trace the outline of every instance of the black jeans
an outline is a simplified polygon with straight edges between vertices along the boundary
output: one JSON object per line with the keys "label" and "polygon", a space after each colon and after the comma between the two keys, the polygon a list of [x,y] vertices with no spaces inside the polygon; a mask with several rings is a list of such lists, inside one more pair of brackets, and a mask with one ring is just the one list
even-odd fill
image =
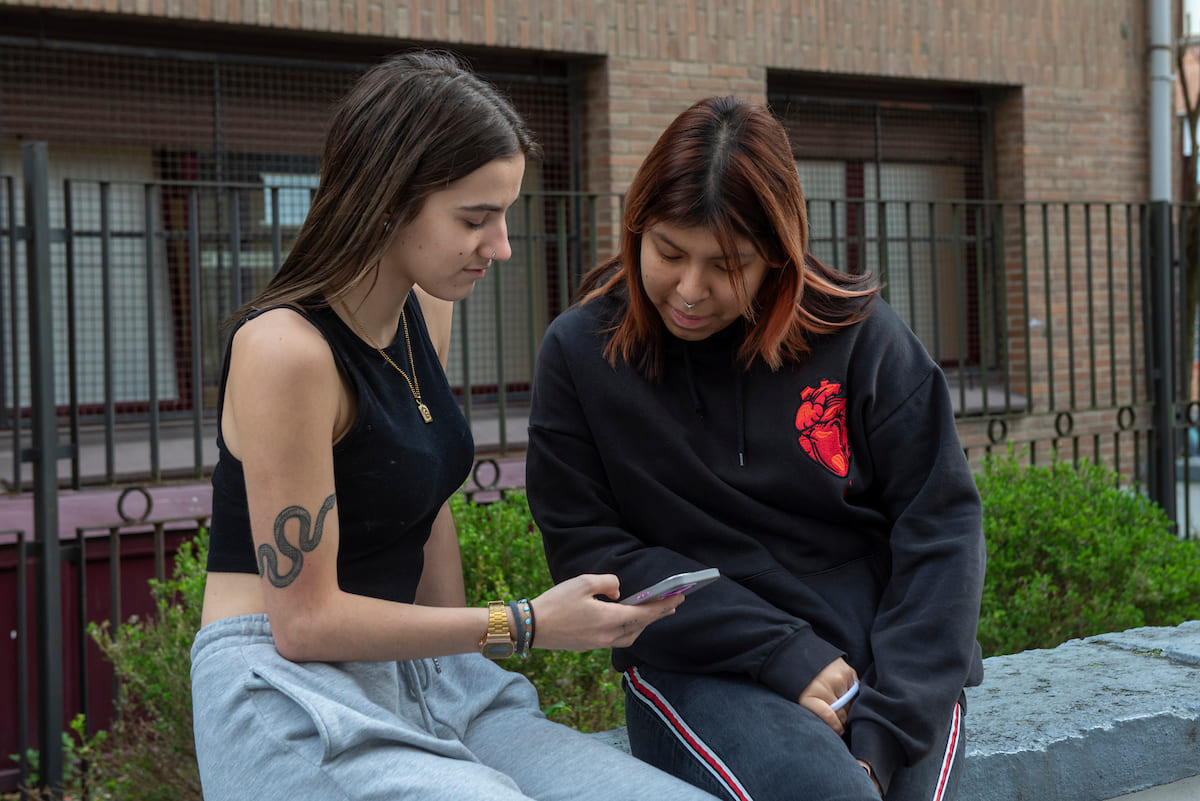
{"label": "black jeans", "polygon": [[[744,677],[674,673],[643,667],[626,672],[624,679],[628,736],[634,755],[713,794],[734,801],[879,801],[879,796],[871,779],[850,753],[843,739],[807,709]],[[959,706],[937,748],[917,765],[895,771],[885,801],[948,801],[955,797],[962,770],[966,742]]]}

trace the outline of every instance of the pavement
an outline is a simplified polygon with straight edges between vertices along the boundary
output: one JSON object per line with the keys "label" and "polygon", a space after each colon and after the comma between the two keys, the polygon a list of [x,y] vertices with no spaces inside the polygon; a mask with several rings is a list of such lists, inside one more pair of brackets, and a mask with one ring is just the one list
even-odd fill
{"label": "pavement", "polygon": [[1169,784],[1121,796],[1113,801],[1200,801],[1200,776],[1197,776]]}

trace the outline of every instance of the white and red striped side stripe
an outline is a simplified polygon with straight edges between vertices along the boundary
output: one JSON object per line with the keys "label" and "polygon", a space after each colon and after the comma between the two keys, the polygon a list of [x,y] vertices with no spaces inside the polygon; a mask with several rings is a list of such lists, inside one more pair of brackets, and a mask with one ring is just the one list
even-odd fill
{"label": "white and red striped side stripe", "polygon": [[656,688],[646,682],[636,667],[626,671],[625,676],[629,686],[635,695],[639,699],[658,716],[678,740],[732,796],[740,801],[752,801],[752,797],[729,768],[684,721]]}
{"label": "white and red striped side stripe", "polygon": [[960,734],[961,712],[960,704],[956,703],[944,753],[942,757],[938,780],[931,801],[944,801],[947,781],[952,773],[956,757]]}
{"label": "white and red striped side stripe", "polygon": [[[654,686],[646,682],[636,667],[626,671],[625,676],[634,695],[656,714],[679,741],[732,796],[740,801],[752,801],[752,797],[729,768],[688,725]],[[961,707],[956,702],[937,781],[930,801],[944,801],[948,781],[952,773],[956,759],[960,735]]]}

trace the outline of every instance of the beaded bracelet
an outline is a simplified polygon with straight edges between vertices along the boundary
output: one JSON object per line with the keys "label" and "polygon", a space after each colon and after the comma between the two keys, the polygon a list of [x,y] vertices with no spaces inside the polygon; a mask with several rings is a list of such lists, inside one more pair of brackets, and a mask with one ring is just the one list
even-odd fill
{"label": "beaded bracelet", "polygon": [[517,601],[510,600],[506,603],[512,613],[515,623],[515,647],[514,654],[519,657],[523,657],[528,656],[524,646],[528,640],[525,623],[518,605]]}
{"label": "beaded bracelet", "polygon": [[534,614],[531,602],[523,598],[520,603],[523,604],[526,613],[526,617],[524,623],[526,627],[526,652],[532,651],[535,631],[535,621]]}
{"label": "beaded bracelet", "polygon": [[525,598],[514,602],[518,628],[518,636],[521,640],[517,653],[523,657],[528,657],[530,652],[533,632],[531,619],[528,613],[528,602]]}

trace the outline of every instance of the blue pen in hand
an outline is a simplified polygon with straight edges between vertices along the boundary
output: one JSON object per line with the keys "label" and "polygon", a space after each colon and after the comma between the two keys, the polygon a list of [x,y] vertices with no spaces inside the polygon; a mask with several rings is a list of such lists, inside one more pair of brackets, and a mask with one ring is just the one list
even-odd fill
{"label": "blue pen in hand", "polygon": [[832,703],[830,707],[833,711],[837,711],[845,706],[855,697],[859,689],[859,683],[856,679],[849,690]]}

